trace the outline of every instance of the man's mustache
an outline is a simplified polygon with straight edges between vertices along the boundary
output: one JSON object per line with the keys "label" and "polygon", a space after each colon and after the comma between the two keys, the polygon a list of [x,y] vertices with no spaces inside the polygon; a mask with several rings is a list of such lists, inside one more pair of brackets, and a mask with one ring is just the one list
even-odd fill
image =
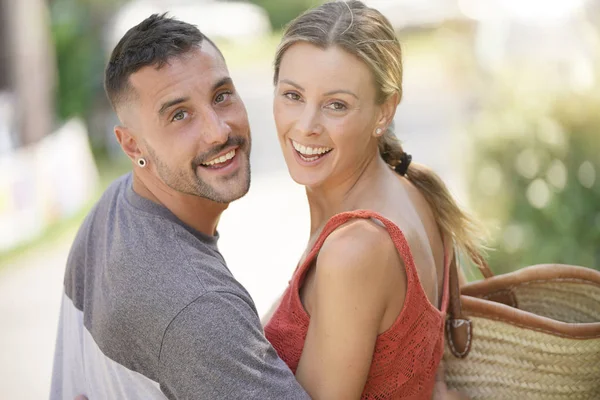
{"label": "man's mustache", "polygon": [[212,159],[228,147],[232,147],[237,146],[240,148],[244,148],[247,143],[247,139],[238,136],[234,137],[230,136],[226,142],[222,144],[217,146],[210,150],[202,154],[195,157],[192,163],[193,168],[195,169],[202,164]]}

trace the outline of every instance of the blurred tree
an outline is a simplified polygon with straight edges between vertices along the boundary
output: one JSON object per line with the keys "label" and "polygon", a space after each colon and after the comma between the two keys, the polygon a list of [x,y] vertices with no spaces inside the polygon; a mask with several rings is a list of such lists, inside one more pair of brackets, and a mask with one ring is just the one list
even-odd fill
{"label": "blurred tree", "polygon": [[103,32],[106,22],[111,15],[124,0],[51,0],[52,36],[55,44],[58,69],[58,83],[56,93],[58,119],[64,120],[74,116],[88,118],[95,98],[103,95],[102,89],[105,58],[104,47],[102,42]]}
{"label": "blurred tree", "polygon": [[7,42],[7,52],[9,63],[10,91],[14,94],[16,101],[16,122],[20,140],[16,145],[26,145],[37,141],[52,131],[54,118],[52,93],[55,79],[55,64],[53,48],[49,39],[49,18],[46,0],[3,0],[4,26]]}
{"label": "blurred tree", "polygon": [[95,35],[91,25],[91,12],[85,5],[75,1],[56,0],[52,4],[52,35],[55,44],[58,69],[58,83],[56,93],[58,119],[64,120],[74,116],[86,117],[92,102],[94,92],[101,83],[101,75],[98,68],[102,65],[103,59],[99,38]]}
{"label": "blurred tree", "polygon": [[288,0],[284,1],[280,0],[251,0],[249,1],[264,8],[267,12],[272,26],[275,31],[283,28],[288,23],[303,12],[310,8],[323,3],[323,0]]}
{"label": "blurred tree", "polygon": [[9,78],[10,72],[9,65],[9,54],[8,29],[7,0],[0,0],[0,91],[9,89]]}
{"label": "blurred tree", "polygon": [[470,168],[470,190],[474,209],[496,230],[494,249],[490,254],[490,264],[497,273],[508,272],[524,266],[541,263],[564,263],[600,268],[600,112],[600,86],[597,76],[586,84],[570,85],[567,74],[551,77],[538,67],[528,73],[510,74],[497,81],[488,91],[483,107],[470,131],[469,141],[472,145],[473,163]]}

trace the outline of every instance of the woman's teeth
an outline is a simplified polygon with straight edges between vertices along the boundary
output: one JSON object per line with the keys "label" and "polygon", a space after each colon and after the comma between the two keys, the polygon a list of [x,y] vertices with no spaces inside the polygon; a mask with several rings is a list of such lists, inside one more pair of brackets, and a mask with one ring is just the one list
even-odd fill
{"label": "woman's teeth", "polygon": [[200,165],[207,166],[213,166],[224,163],[229,160],[235,157],[236,151],[235,149],[234,149],[224,155],[209,161]]}
{"label": "woman's teeth", "polygon": [[332,148],[324,147],[308,147],[298,143],[292,140],[292,144],[295,149],[299,154],[302,160],[309,162],[316,160],[325,154],[332,150]]}

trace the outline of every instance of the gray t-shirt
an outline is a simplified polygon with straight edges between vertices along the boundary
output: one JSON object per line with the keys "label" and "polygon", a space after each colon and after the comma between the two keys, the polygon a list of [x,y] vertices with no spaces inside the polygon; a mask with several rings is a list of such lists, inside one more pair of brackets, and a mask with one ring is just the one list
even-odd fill
{"label": "gray t-shirt", "polygon": [[248,293],[232,275],[217,247],[218,238],[205,235],[186,226],[167,209],[137,195],[132,189],[132,177],[130,173],[112,184],[88,216],[77,234],[67,262],[50,398],[73,400],[77,394],[86,394],[90,400],[117,399],[309,399],[289,369],[265,338],[254,303]]}

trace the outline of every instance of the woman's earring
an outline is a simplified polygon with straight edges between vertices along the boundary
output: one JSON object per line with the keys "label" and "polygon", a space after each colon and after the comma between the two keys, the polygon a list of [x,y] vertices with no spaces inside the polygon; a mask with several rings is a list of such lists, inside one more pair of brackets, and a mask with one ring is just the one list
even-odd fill
{"label": "woman's earring", "polygon": [[379,136],[382,134],[382,130],[381,128],[377,128],[376,131],[376,135]]}
{"label": "woman's earring", "polygon": [[137,161],[137,165],[138,163],[139,167],[144,168],[146,165],[146,160],[143,158],[138,158]]}

